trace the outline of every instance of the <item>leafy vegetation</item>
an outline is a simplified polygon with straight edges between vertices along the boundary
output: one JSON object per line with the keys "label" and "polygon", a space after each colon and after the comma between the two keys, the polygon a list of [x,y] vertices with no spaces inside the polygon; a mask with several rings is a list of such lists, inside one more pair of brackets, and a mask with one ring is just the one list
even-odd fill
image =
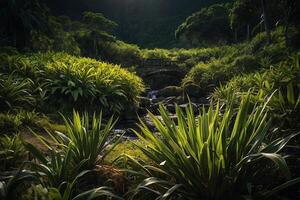
{"label": "leafy vegetation", "polygon": [[[108,124],[103,125],[102,114],[98,117],[94,114],[91,121],[87,113],[80,117],[79,113],[73,111],[73,120],[63,118],[66,128],[66,134],[58,132],[54,134],[49,133],[52,139],[53,139],[55,144],[62,148],[62,150],[68,155],[69,150],[73,155],[73,162],[78,163],[84,162],[80,168],[89,169],[93,169],[99,161],[99,157],[101,154],[102,159],[113,149],[117,142],[115,141],[114,145],[110,146],[110,141],[114,141],[117,137],[110,134],[116,122],[112,116],[107,123]],[[46,144],[49,149],[52,149],[51,145],[46,138],[40,137],[41,140]]]}
{"label": "leafy vegetation", "polygon": [[0,169],[1,171],[5,171],[12,170],[12,169],[20,167],[20,166],[24,160],[25,162],[27,154],[22,144],[22,141],[19,135],[18,135],[11,137],[10,137],[6,135],[0,137],[0,145],[1,149],[0,154],[0,161],[1,165]]}
{"label": "leafy vegetation", "polygon": [[176,111],[178,119],[178,125],[170,118],[164,108],[160,106],[160,113],[162,117],[162,122],[150,112],[151,119],[159,132],[159,136],[155,136],[143,122],[141,126],[142,133],[135,132],[144,143],[138,146],[146,155],[154,161],[156,165],[151,167],[147,166],[144,167],[147,173],[147,177],[136,189],[135,194],[144,191],[151,191],[160,198],[164,198],[175,195],[179,198],[190,199],[194,199],[203,198],[207,199],[240,198],[241,195],[246,195],[250,190],[255,189],[255,180],[264,174],[258,173],[266,166],[265,159],[272,160],[288,181],[290,178],[290,173],[283,156],[278,153],[294,135],[291,135],[285,138],[278,138],[265,144],[264,139],[268,133],[270,128],[270,121],[267,114],[266,105],[251,106],[249,93],[242,101],[236,113],[230,105],[226,108],[221,117],[219,116],[220,108],[218,104],[215,109],[211,106],[207,112],[203,109],[202,113],[198,116],[195,116],[192,106],[186,109],[186,115],[184,115],[182,110],[177,106]]}
{"label": "leafy vegetation", "polygon": [[[134,105],[137,101],[137,97],[143,90],[143,84],[140,78],[129,72],[117,66],[87,58],[78,58],[62,53],[56,54],[52,53],[46,54],[37,54],[29,56],[21,55],[2,56],[1,62],[4,67],[3,73],[11,73],[17,69],[15,76],[20,76],[20,78],[25,78],[27,73],[31,74],[32,79],[28,80],[25,79],[20,82],[14,80],[12,75],[3,81],[2,97],[4,106],[16,106],[20,105],[25,106],[25,103],[32,104],[34,100],[38,101],[39,98],[42,98],[42,104],[50,105],[59,109],[71,105],[71,110],[74,107],[80,109],[91,109],[99,110],[104,109],[119,112],[123,110],[126,105]],[[39,92],[39,96],[36,98],[28,91],[29,83],[33,84]]]}
{"label": "leafy vegetation", "polygon": [[89,1],[75,0],[71,1],[2,0],[0,6],[0,199],[29,200],[33,199],[46,200],[124,199],[145,200],[162,199],[166,200],[203,199],[300,199],[299,140],[300,120],[299,13],[300,3],[295,0],[241,0],[187,1],[171,0],[131,1],[117,0]]}

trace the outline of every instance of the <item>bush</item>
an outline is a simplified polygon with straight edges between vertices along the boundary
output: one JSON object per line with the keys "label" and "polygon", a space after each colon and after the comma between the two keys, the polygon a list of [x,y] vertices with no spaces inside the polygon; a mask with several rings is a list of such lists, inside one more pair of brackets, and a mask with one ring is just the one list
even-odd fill
{"label": "bush", "polygon": [[0,171],[6,171],[15,169],[19,167],[21,163],[25,160],[27,153],[22,143],[22,141],[19,135],[14,135],[16,136],[0,136],[0,150],[1,148],[0,155]]}
{"label": "bush", "polygon": [[221,60],[214,60],[208,63],[201,63],[197,64],[194,68],[193,67],[184,79],[183,78],[182,85],[185,85],[190,82],[197,85],[202,88],[206,88],[208,84],[213,84],[217,85],[221,82],[223,82],[228,79],[229,73],[225,72],[228,71],[228,65],[226,64]]}
{"label": "bush", "polygon": [[141,63],[142,59],[141,55],[141,51],[137,45],[129,44],[118,40],[118,41],[110,43],[106,43],[102,44],[101,55],[100,54],[101,59],[102,59],[109,62],[122,65],[124,67],[132,67],[130,66],[136,67]]}
{"label": "bush", "polygon": [[[54,134],[49,133],[54,143],[60,147],[62,151],[66,153],[71,151],[73,155],[72,158],[75,163],[79,163],[84,162],[80,168],[87,169],[93,169],[99,161],[100,156],[102,156],[102,159],[113,149],[117,142],[114,143],[114,145],[110,146],[110,142],[115,140],[117,136],[115,135],[111,135],[111,132],[116,122],[111,116],[109,121],[104,126],[102,119],[102,113],[98,117],[94,114],[91,121],[87,113],[81,116],[77,112],[73,111],[73,119],[71,120],[64,117],[63,118],[66,128],[66,132],[65,134],[58,132]],[[51,143],[45,138],[39,137],[48,147],[49,149],[53,149]]]}
{"label": "bush", "polygon": [[255,189],[255,180],[259,180],[258,184],[262,184],[261,180],[267,173],[273,165],[269,165],[266,160],[273,161],[287,180],[291,177],[283,156],[278,153],[294,135],[291,135],[286,138],[281,138],[271,141],[264,140],[270,128],[270,121],[267,117],[267,112],[264,105],[251,106],[249,93],[242,101],[236,113],[234,108],[229,104],[220,116],[220,107],[218,104],[215,109],[211,105],[207,112],[203,109],[202,113],[198,116],[195,116],[192,106],[186,109],[186,115],[177,105],[176,112],[178,119],[178,124],[169,116],[164,108],[160,106],[160,114],[162,117],[162,121],[149,112],[152,121],[159,133],[158,136],[154,133],[143,123],[140,124],[141,132],[135,132],[143,143],[137,146],[156,164],[149,166],[146,165],[142,167],[145,173],[146,177],[133,192],[132,200],[138,195],[146,195],[152,192],[153,197],[158,199],[162,198],[195,199],[238,199],[247,194],[249,183],[252,187],[251,190]]}
{"label": "bush", "polygon": [[92,59],[80,57],[76,57],[63,53],[45,53],[47,54],[20,55],[1,57],[1,62],[5,67],[4,73],[12,73],[12,66],[16,66],[15,69],[19,77],[26,79],[27,75],[24,72],[28,69],[35,74],[33,80],[34,84],[39,88],[40,94],[43,98],[44,108],[52,110],[63,109],[71,111],[73,107],[84,110],[108,110],[114,112],[120,112],[128,105],[135,105],[137,101],[137,96],[143,91],[144,87],[141,79],[133,74],[115,65],[97,61]]}
{"label": "bush", "polygon": [[263,102],[265,96],[268,96],[275,92],[271,100],[269,105],[271,112],[272,117],[275,117],[277,120],[276,126],[283,125],[288,128],[292,128],[298,126],[299,118],[297,116],[299,112],[299,104],[297,101],[300,89],[299,87],[300,83],[299,81],[300,79],[299,55],[293,55],[289,60],[276,65],[272,66],[268,69],[263,69],[259,72],[242,75],[233,78],[226,84],[216,89],[212,95],[213,98],[223,101],[227,101],[231,97],[233,93],[238,94],[242,94],[250,90],[252,94],[253,102]]}
{"label": "bush", "polygon": [[260,69],[260,64],[255,56],[251,55],[243,55],[238,57],[233,61],[232,65],[235,72],[248,73],[252,71],[254,71]]}
{"label": "bush", "polygon": [[20,120],[13,115],[7,114],[0,114],[0,133],[1,135],[6,134],[13,134],[18,132],[20,128],[21,124]]}
{"label": "bush", "polygon": [[27,108],[34,107],[36,103],[36,99],[33,94],[32,87],[33,82],[29,79],[26,78],[22,80],[23,79],[16,79],[12,74],[8,76],[0,74],[0,109],[3,111],[13,109]]}

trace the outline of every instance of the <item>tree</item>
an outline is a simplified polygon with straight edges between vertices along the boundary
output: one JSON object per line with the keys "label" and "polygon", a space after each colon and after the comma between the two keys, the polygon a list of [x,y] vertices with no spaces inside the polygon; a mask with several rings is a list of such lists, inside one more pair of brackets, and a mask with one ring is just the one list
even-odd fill
{"label": "tree", "polygon": [[242,41],[245,37],[248,41],[250,39],[252,34],[253,34],[253,29],[254,31],[259,23],[260,25],[260,6],[258,2],[257,1],[249,0],[238,0],[236,1],[235,1],[232,8],[230,12],[230,24],[233,31],[234,29],[235,41],[235,42]]}
{"label": "tree", "polygon": [[269,44],[271,43],[271,35],[269,21],[269,16],[266,0],[261,0],[262,13],[264,24],[266,35],[268,45]]}
{"label": "tree", "polygon": [[285,37],[286,46],[288,47],[290,45],[289,30],[291,23],[295,23],[294,24],[298,22],[300,16],[299,15],[299,11],[297,14],[297,10],[300,9],[300,5],[299,1],[295,0],[280,0],[280,4],[282,8],[283,12],[283,17]]}
{"label": "tree", "polygon": [[236,35],[246,36],[248,40],[251,36],[251,34],[260,32],[265,31],[267,40],[267,44],[271,42],[271,30],[275,28],[279,25],[284,26],[285,30],[285,36],[287,44],[289,39],[288,32],[289,28],[291,24],[295,25],[299,24],[299,12],[295,12],[299,8],[299,4],[300,4],[298,0],[274,0],[270,1],[262,0],[236,0],[230,13],[230,20],[232,29],[235,31]]}
{"label": "tree", "polygon": [[84,37],[86,41],[92,40],[93,57],[94,56],[99,56],[99,43],[105,41],[105,42],[110,41],[110,42],[115,40],[115,37],[110,34],[117,27],[116,23],[104,17],[102,13],[84,12],[83,15],[83,19],[84,25],[81,30],[82,30]]}
{"label": "tree", "polygon": [[48,13],[46,7],[37,0],[2,0],[0,3],[0,20],[1,24],[0,31],[5,38],[5,43],[13,46],[19,48],[17,49],[22,49],[28,45],[28,41],[30,41],[31,33],[32,30],[41,30],[45,32],[48,30],[48,16],[47,18]]}
{"label": "tree", "polygon": [[228,5],[222,4],[216,4],[206,8],[204,8],[187,18],[177,29],[174,36],[178,39],[187,40],[192,44],[206,43],[207,44],[214,44],[222,42],[225,43],[230,41],[231,35],[229,16],[229,10]]}

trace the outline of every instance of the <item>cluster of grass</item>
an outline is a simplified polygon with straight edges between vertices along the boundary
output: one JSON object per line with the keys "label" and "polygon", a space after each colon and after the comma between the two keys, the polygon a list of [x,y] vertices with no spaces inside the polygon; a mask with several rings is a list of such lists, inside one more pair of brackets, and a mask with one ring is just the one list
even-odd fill
{"label": "cluster of grass", "polygon": [[0,106],[10,109],[21,106],[27,106],[35,108],[41,107],[55,110],[60,109],[71,110],[75,108],[83,110],[103,110],[120,113],[126,106],[135,105],[137,101],[137,97],[143,90],[143,84],[140,78],[118,66],[102,62],[87,58],[70,56],[64,53],[48,53],[44,54],[22,55],[21,54],[13,55],[2,54],[0,57],[1,69],[1,83],[0,87],[1,99]]}
{"label": "cluster of grass", "polygon": [[[112,188],[107,186],[94,187],[92,181],[78,187],[82,182],[83,178],[97,173],[95,170],[96,164],[100,164],[102,159],[100,157],[112,150],[115,145],[110,145],[111,138],[109,139],[111,130],[114,126],[114,122],[112,118],[108,123],[103,124],[102,115],[96,117],[96,114],[91,121],[87,114],[81,116],[74,111],[72,120],[64,118],[66,130],[66,133],[57,132],[55,133],[49,132],[50,138],[45,138],[39,134],[35,134],[37,138],[49,149],[47,155],[34,145],[24,141],[17,136],[9,137],[8,136],[1,138],[0,143],[1,147],[6,147],[2,154],[6,153],[4,158],[1,157],[1,163],[5,162],[6,166],[8,161],[13,160],[19,162],[23,162],[19,158],[25,154],[30,153],[31,157],[26,166],[27,170],[22,170],[23,166],[14,176],[4,177],[4,183],[1,179],[0,190],[0,195],[1,199],[55,199],[59,200],[82,199],[96,199],[99,197],[107,196],[116,199],[122,199],[117,195],[112,192]],[[23,190],[29,189],[18,194],[16,191],[22,183]],[[93,187],[87,189],[82,186]]]}
{"label": "cluster of grass", "polygon": [[[271,130],[266,104],[252,105],[249,93],[242,99],[237,111],[230,102],[220,116],[219,104],[215,107],[211,106],[207,112],[204,108],[199,116],[195,116],[192,105],[184,111],[177,107],[176,111],[178,123],[169,117],[165,108],[160,107],[160,113],[162,121],[155,116],[150,114],[152,120],[159,133],[159,137],[155,136],[144,123],[140,124],[141,132],[135,132],[142,141],[139,147],[155,164],[145,163],[145,165],[134,162],[131,164],[142,171],[143,180],[133,191],[133,198],[150,199],[221,199],[226,198],[239,199],[246,195],[256,198],[262,198],[271,195],[274,191],[268,192],[268,186],[274,186],[274,181],[278,181],[274,175],[275,170],[281,171],[283,179],[290,180],[291,176],[283,156],[279,153],[281,149],[294,135],[289,135],[285,138],[265,140]],[[300,182],[298,177],[294,182]],[[264,178],[269,181],[262,182]],[[276,165],[270,164],[268,160]],[[256,187],[259,185],[264,187]]]}
{"label": "cluster of grass", "polygon": [[[255,198],[269,197],[287,187],[300,182],[300,178],[293,179],[282,150],[295,134],[271,139],[267,137],[273,131],[267,109],[268,99],[265,104],[258,103],[253,105],[251,99],[251,93],[246,94],[236,109],[233,101],[229,101],[225,109],[219,104],[210,106],[208,110],[203,109],[197,117],[191,105],[184,112],[178,105],[176,108],[177,120],[172,119],[163,106],[159,110],[162,120],[150,113],[148,113],[158,132],[152,132],[141,120],[140,130],[135,132],[141,141],[133,143],[127,142],[119,145],[120,137],[111,133],[115,123],[112,117],[106,124],[102,119],[102,115],[94,115],[92,119],[86,113],[82,115],[74,111],[72,119],[63,118],[66,129],[64,133],[48,131],[48,138],[35,133],[35,135],[48,149],[47,155],[33,144],[19,139],[18,136],[2,138],[0,143],[5,149],[7,153],[2,161],[16,160],[21,161],[30,152],[30,158],[26,165],[26,170],[21,168],[16,174],[5,179],[0,183],[1,199],[33,199],[31,198],[69,200],[74,199],[96,199],[100,197],[107,199],[207,199],[240,198],[246,195]],[[106,164],[116,158],[118,166],[127,167],[123,172]],[[119,156],[135,146],[139,149],[131,151],[125,157]],[[15,190],[23,188],[22,196],[18,195]],[[129,181],[120,182],[122,178]],[[281,176],[275,176],[279,171]],[[261,179],[268,180],[262,183]],[[122,191],[118,190],[121,186]]]}
{"label": "cluster of grass", "polygon": [[227,54],[233,53],[236,49],[229,46],[214,47],[208,48],[201,48],[185,49],[181,48],[165,49],[161,49],[157,48],[153,49],[142,49],[136,45],[130,44],[121,41],[117,41],[113,43],[107,43],[103,44],[103,49],[101,53],[100,59],[113,63],[119,64],[126,68],[131,66],[137,70],[140,69],[142,61],[145,59],[161,59],[167,61],[177,61],[178,65],[173,67],[179,67],[189,69],[193,67],[200,62],[207,62],[211,60],[220,58]]}
{"label": "cluster of grass", "polygon": [[233,78],[226,84],[215,89],[211,97],[222,101],[226,101],[233,93],[242,94],[251,91],[253,98],[253,102],[262,102],[264,96],[274,94],[271,100],[270,105],[270,109],[272,110],[275,117],[278,118],[278,122],[283,123],[283,125],[290,128],[298,126],[299,120],[299,111],[300,107],[299,103],[300,99],[299,91],[300,70],[299,63],[300,55],[298,54],[290,56],[288,60],[272,66],[267,69],[263,69],[257,72],[236,76]]}
{"label": "cluster of grass", "polygon": [[273,44],[265,46],[266,40],[265,35],[259,34],[250,41],[240,44],[230,46],[226,47],[223,47],[223,54],[217,58],[212,59],[207,61],[199,62],[193,67],[185,78],[182,82],[183,85],[192,82],[204,88],[208,85],[211,84],[218,86],[225,83],[237,75],[246,74],[257,71],[264,68],[268,68],[270,65],[275,64],[281,61],[286,59],[289,54],[288,50],[285,46],[284,37],[284,33],[282,29],[283,28],[279,28],[272,33],[272,38]]}

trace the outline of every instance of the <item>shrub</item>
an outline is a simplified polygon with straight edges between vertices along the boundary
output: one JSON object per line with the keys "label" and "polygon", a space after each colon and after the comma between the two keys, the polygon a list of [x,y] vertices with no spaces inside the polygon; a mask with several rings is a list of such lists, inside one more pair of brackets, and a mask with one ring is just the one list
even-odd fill
{"label": "shrub", "polygon": [[3,110],[15,109],[32,107],[36,104],[36,100],[32,93],[33,93],[31,89],[32,81],[29,79],[15,79],[13,75],[6,76],[1,74],[0,75],[0,109]]}
{"label": "shrub", "polygon": [[36,176],[43,178],[42,184],[43,182],[47,187],[46,191],[42,192],[41,193],[40,189],[46,189],[38,187],[32,187],[35,193],[33,194],[27,194],[27,198],[33,197],[31,195],[37,197],[51,199],[64,200],[93,199],[102,196],[106,196],[121,199],[121,198],[114,194],[109,187],[101,187],[92,189],[81,193],[77,195],[75,193],[76,187],[82,177],[83,177],[91,171],[86,170],[84,171],[78,171],[81,167],[86,161],[85,159],[78,163],[74,163],[74,155],[72,151],[68,151],[64,153],[56,152],[53,148],[50,152],[50,157],[43,155],[43,153],[30,143],[26,143],[24,144],[27,149],[39,162],[31,162],[32,169],[36,172],[38,172]]}
{"label": "shrub", "polygon": [[222,60],[214,60],[208,63],[201,63],[197,64],[194,68],[192,68],[185,78],[182,81],[182,85],[186,85],[189,81],[203,88],[207,87],[207,85],[212,84],[218,84],[228,79],[229,73],[227,75],[226,71],[228,67],[227,66]]}
{"label": "shrub", "polygon": [[0,170],[2,171],[6,171],[14,169],[19,167],[21,163],[25,160],[27,153],[22,143],[22,141],[19,135],[11,136],[6,136],[0,136],[0,150],[1,148],[0,155]]}
{"label": "shrub", "polygon": [[7,114],[0,114],[0,134],[13,134],[18,132],[20,128],[21,124],[20,120],[13,115]]}
{"label": "shrub", "polygon": [[230,95],[229,93],[225,92],[225,90],[230,91],[234,91],[240,93],[246,92],[251,89],[252,93],[257,94],[262,91],[264,95],[269,95],[274,92],[274,90],[278,89],[282,87],[286,87],[290,83],[295,85],[299,85],[300,74],[299,59],[299,55],[292,55],[290,59],[286,61],[262,70],[254,73],[246,74],[234,77],[225,85],[215,91],[212,95],[215,99],[221,99],[225,100],[229,98],[225,95],[226,93]]}
{"label": "shrub", "polygon": [[135,45],[126,43],[118,40],[118,41],[111,43],[101,44],[104,46],[101,50],[101,58],[106,61],[121,65],[124,67],[129,67],[133,66],[135,67],[139,65],[141,63],[142,59],[141,51],[139,47]]}
{"label": "shrub", "polygon": [[[63,53],[48,53],[44,54],[34,54],[30,56],[21,55],[17,55],[1,57],[1,61],[6,66],[16,66],[18,76],[25,80],[27,77],[23,70],[27,67],[32,72],[39,74],[31,76],[35,77],[33,81],[37,88],[44,104],[44,109],[49,110],[65,109],[71,111],[73,107],[84,110],[106,110],[119,112],[129,105],[135,105],[138,99],[137,96],[143,91],[144,87],[141,79],[128,71],[117,66],[87,58],[76,57]],[[7,74],[12,73],[11,67],[5,67],[9,69],[2,72]]]}
{"label": "shrub", "polygon": [[260,65],[255,56],[251,55],[243,55],[236,58],[235,59],[232,64],[235,72],[241,72],[245,73],[253,71],[260,69]]}
{"label": "shrub", "polygon": [[169,116],[164,108],[160,106],[160,113],[162,117],[162,121],[149,112],[151,119],[160,134],[156,135],[142,122],[140,126],[141,132],[135,132],[144,144],[138,146],[149,158],[155,162],[155,165],[142,167],[146,173],[146,177],[133,192],[132,199],[133,199],[142,192],[149,192],[159,199],[161,198],[176,197],[180,199],[208,199],[241,198],[241,196],[247,194],[247,188],[249,184],[255,184],[255,178],[262,179],[263,173],[258,173],[263,169],[273,166],[266,163],[268,159],[274,162],[283,174],[286,179],[290,179],[290,172],[283,157],[278,153],[286,144],[293,135],[283,138],[276,139],[272,141],[265,141],[264,139],[270,128],[270,120],[268,119],[265,105],[250,106],[251,102],[248,94],[242,101],[236,113],[229,104],[221,116],[220,113],[220,108],[218,104],[215,109],[211,105],[207,113],[204,108],[201,115],[195,116],[192,106],[186,109],[186,116],[177,105],[176,112],[178,119],[178,125]]}
{"label": "shrub", "polygon": [[[58,132],[50,135],[56,145],[57,144],[65,153],[70,151],[74,154],[72,159],[75,163],[79,163],[85,161],[81,167],[81,168],[86,169],[92,169],[101,159],[103,160],[108,153],[114,148],[117,143],[115,140],[117,136],[115,135],[111,136],[111,132],[116,122],[111,116],[109,121],[104,126],[102,119],[102,113],[98,116],[94,115],[91,121],[87,113],[81,116],[76,112],[74,111],[72,120],[63,117],[65,124],[66,128],[66,132],[65,134]],[[46,139],[40,136],[38,136],[48,147],[49,149],[53,149],[51,143]],[[110,144],[112,141],[116,142],[112,145]],[[100,155],[102,157],[100,160]]]}

